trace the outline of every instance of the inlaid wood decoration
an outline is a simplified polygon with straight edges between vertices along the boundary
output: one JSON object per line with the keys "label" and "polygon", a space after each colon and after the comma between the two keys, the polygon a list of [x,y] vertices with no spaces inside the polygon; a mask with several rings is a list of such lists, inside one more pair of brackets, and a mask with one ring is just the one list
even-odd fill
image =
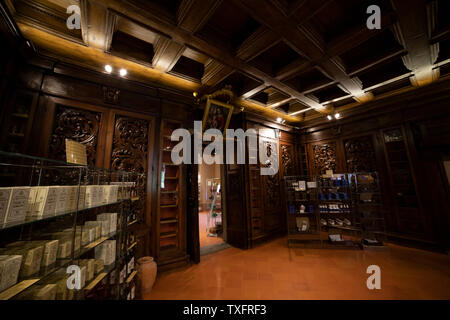
{"label": "inlaid wood decoration", "polygon": [[327,143],[325,144],[319,144],[313,146],[313,157],[315,169],[318,174],[325,174],[327,170],[331,170],[336,171],[336,143]]}
{"label": "inlaid wood decoration", "polygon": [[346,140],[344,143],[345,152],[348,172],[368,172],[377,171],[376,166],[376,160],[374,147],[372,137],[370,136],[364,136]]}
{"label": "inlaid wood decoration", "polygon": [[65,140],[68,139],[78,142],[86,146],[87,158],[88,165],[94,166],[95,164],[96,152],[102,114],[97,112],[71,108],[62,105],[58,105],[56,110],[55,117],[54,128],[52,133],[49,151],[49,158],[65,161]]}

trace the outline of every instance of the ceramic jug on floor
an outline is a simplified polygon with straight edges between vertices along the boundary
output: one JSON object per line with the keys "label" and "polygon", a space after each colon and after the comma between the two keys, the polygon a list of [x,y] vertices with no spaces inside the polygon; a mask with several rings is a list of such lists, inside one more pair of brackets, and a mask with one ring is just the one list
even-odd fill
{"label": "ceramic jug on floor", "polygon": [[153,286],[156,279],[157,271],[157,265],[152,257],[143,257],[137,260],[139,265],[138,274],[139,281],[141,294],[146,294],[151,291]]}

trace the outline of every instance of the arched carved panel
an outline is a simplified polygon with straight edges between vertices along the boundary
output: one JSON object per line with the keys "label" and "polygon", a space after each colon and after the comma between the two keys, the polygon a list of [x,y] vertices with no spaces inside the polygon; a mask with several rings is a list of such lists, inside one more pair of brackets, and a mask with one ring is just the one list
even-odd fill
{"label": "arched carved panel", "polygon": [[84,144],[87,150],[87,158],[88,164],[93,166],[95,165],[96,151],[101,119],[102,114],[97,112],[71,108],[62,105],[58,105],[55,114],[54,128],[53,129],[49,151],[49,158],[59,160],[65,161],[66,156],[65,149],[65,140],[68,139]]}
{"label": "arched carved panel", "polygon": [[347,170],[350,172],[371,172],[376,171],[376,163],[375,152],[372,137],[370,136],[364,136],[346,140],[344,144],[347,166]]}
{"label": "arched carved panel", "polygon": [[331,170],[336,171],[336,144],[334,141],[333,143],[319,144],[313,146],[313,157],[314,165],[318,174],[325,174],[327,170]]}

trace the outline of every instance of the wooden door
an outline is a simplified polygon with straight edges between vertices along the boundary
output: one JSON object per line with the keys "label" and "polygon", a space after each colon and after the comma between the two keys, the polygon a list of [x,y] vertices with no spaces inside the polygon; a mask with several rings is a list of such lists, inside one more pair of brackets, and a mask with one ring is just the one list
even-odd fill
{"label": "wooden door", "polygon": [[244,165],[225,165],[225,181],[226,191],[225,196],[226,206],[227,242],[233,246],[244,249],[248,248],[247,231],[247,216],[245,196]]}

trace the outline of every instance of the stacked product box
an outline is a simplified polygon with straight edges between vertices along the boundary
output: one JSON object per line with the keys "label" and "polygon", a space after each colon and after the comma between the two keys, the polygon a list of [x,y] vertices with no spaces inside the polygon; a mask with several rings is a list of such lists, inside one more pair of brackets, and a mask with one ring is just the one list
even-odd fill
{"label": "stacked product box", "polygon": [[95,260],[93,259],[82,259],[84,260],[79,260],[79,266],[82,267],[86,267],[86,281],[92,281],[94,277],[95,273]]}
{"label": "stacked product box", "polygon": [[25,221],[28,208],[28,201],[31,187],[13,187],[11,188],[1,188],[2,191],[0,195],[0,226],[11,224],[17,224]]}
{"label": "stacked product box", "polygon": [[109,224],[106,225],[107,222],[110,222],[108,221],[86,221],[85,224],[86,227],[91,227],[95,228],[96,232],[96,239],[100,238],[101,236],[105,236],[109,234]]}
{"label": "stacked product box", "polygon": [[26,278],[39,273],[41,267],[44,250],[44,247],[45,246],[31,243],[27,243],[26,245],[18,246],[18,245],[10,247],[0,249],[0,255],[18,255],[23,256],[20,269],[20,278]]}
{"label": "stacked product box", "polygon": [[60,259],[65,259],[70,257],[72,250],[73,245],[76,252],[80,249],[81,242],[81,238],[80,235],[76,235],[75,240],[75,244],[73,244],[73,232],[57,232],[55,233],[49,234],[48,236],[59,241],[58,247],[57,258]]}
{"label": "stacked product box", "polygon": [[99,190],[100,190],[99,186],[95,185],[88,185],[90,186],[86,186],[85,201],[85,207],[88,208],[96,206],[99,204]]}
{"label": "stacked product box", "polygon": [[119,186],[117,185],[105,185],[104,188],[104,203],[108,204],[117,202],[118,198],[118,192]]}
{"label": "stacked product box", "polygon": [[18,280],[21,265],[23,257],[20,255],[0,255],[0,292],[9,288],[16,284]]}
{"label": "stacked product box", "polygon": [[117,230],[117,220],[118,214],[116,213],[103,213],[98,215],[97,216],[97,221],[109,221],[109,233],[111,234],[116,232]]}
{"label": "stacked product box", "polygon": [[55,214],[58,215],[64,214],[65,212],[69,211],[67,207],[68,201],[68,195],[70,186],[59,186],[58,189],[58,195],[57,199],[56,204]]}
{"label": "stacked product box", "polygon": [[107,240],[95,248],[95,258],[98,259],[102,260],[104,264],[108,266],[114,263],[115,262],[116,254],[116,241],[114,240]]}
{"label": "stacked product box", "polygon": [[33,213],[32,212],[32,217],[40,219],[43,218],[55,216],[56,210],[57,201],[59,192],[59,187],[55,186],[47,186],[43,187],[39,187],[37,193],[35,204],[35,209]]}
{"label": "stacked product box", "polygon": [[0,188],[0,227],[3,226],[8,208],[9,201],[11,194],[11,188]]}
{"label": "stacked product box", "polygon": [[72,300],[73,298],[73,290],[69,290],[67,284],[67,282],[70,276],[71,275],[67,274],[65,269],[60,269],[46,279],[45,284],[52,284],[56,285],[56,300]]}
{"label": "stacked product box", "polygon": [[100,272],[104,270],[104,264],[103,260],[99,259],[95,259],[94,262],[94,266],[95,274],[99,274]]}
{"label": "stacked product box", "polygon": [[19,241],[8,244],[5,248],[23,248],[37,246],[43,246],[43,253],[41,263],[41,267],[45,267],[52,266],[56,261],[58,250],[59,244],[59,240],[45,240],[41,241]]}

